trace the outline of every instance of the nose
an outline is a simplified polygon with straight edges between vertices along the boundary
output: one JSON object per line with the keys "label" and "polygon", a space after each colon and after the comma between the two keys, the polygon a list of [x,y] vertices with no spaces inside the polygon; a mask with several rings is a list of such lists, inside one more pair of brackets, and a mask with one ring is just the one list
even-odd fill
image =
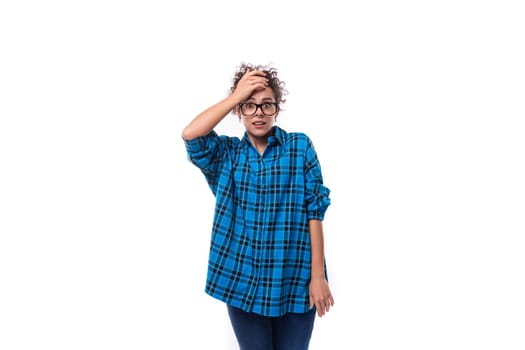
{"label": "nose", "polygon": [[264,117],[264,115],[262,111],[262,105],[257,105],[256,107],[255,116],[260,117]]}

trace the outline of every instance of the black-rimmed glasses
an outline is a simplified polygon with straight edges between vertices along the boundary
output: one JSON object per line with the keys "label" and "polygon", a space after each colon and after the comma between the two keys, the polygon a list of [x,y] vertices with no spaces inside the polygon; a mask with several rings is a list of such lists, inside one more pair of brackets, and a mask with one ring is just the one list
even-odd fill
{"label": "black-rimmed glasses", "polygon": [[242,103],[238,105],[242,114],[246,116],[254,116],[259,108],[260,108],[264,116],[271,116],[275,114],[278,110],[280,104],[273,102],[266,102],[259,104],[249,102],[247,103]]}

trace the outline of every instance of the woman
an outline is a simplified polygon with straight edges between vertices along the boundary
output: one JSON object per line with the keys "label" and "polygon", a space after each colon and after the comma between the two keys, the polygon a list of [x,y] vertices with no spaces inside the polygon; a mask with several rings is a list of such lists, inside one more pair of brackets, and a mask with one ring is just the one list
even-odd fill
{"label": "woman", "polygon": [[[230,95],[203,111],[186,126],[182,134],[190,161],[202,171],[216,199],[205,293],[226,303],[229,316],[241,349],[308,349],[316,313],[321,317],[333,306],[334,301],[327,281],[324,250],[323,225],[324,214],[330,204],[329,189],[324,186],[319,162],[312,141],[303,133],[289,133],[275,125],[286,90],[284,82],[279,79],[275,68],[242,63],[235,73]],[[217,134],[213,128],[231,112],[238,116],[246,130],[242,139]]]}

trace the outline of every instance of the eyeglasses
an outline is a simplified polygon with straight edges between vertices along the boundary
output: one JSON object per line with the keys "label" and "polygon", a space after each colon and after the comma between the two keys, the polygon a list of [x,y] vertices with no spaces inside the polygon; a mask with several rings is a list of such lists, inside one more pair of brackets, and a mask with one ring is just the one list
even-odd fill
{"label": "eyeglasses", "polygon": [[266,102],[259,104],[248,102],[250,103],[242,103],[238,105],[242,114],[246,116],[254,116],[259,108],[260,108],[264,116],[271,116],[275,114],[279,108],[279,104],[274,102]]}

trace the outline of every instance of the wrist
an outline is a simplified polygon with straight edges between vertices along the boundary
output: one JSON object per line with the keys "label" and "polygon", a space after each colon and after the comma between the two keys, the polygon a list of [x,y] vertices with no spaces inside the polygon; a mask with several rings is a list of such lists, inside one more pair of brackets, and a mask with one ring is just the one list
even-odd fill
{"label": "wrist", "polygon": [[324,271],[320,272],[312,271],[311,274],[311,279],[323,279],[323,280],[325,279],[325,275]]}
{"label": "wrist", "polygon": [[243,102],[244,100],[242,97],[237,95],[238,94],[233,93],[227,97],[227,101],[228,99],[232,105],[233,104],[234,108],[235,107],[239,104]]}

